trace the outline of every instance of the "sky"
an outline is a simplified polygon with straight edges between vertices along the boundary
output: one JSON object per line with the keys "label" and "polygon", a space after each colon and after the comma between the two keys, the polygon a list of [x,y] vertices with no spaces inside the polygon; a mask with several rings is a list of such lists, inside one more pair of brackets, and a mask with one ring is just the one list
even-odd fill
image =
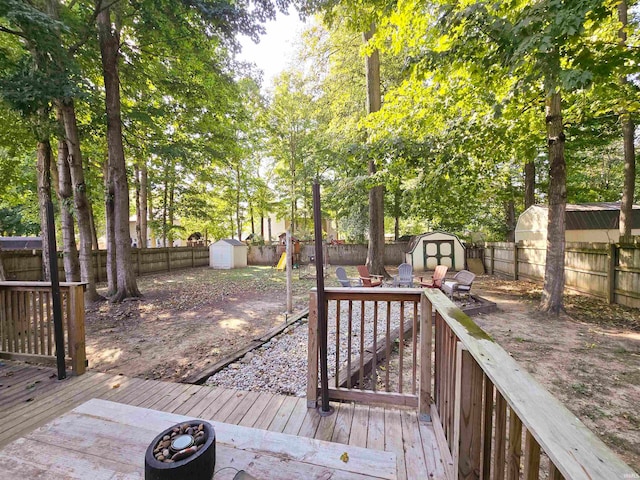
{"label": "sky", "polygon": [[261,37],[259,44],[254,44],[252,40],[247,37],[241,37],[240,42],[242,46],[242,52],[238,55],[239,59],[255,63],[264,72],[263,83],[263,89],[270,87],[274,77],[287,67],[293,56],[294,48],[294,42],[300,37],[305,25],[299,18],[297,13],[293,9],[288,16],[278,12],[276,20],[266,24],[266,34]]}

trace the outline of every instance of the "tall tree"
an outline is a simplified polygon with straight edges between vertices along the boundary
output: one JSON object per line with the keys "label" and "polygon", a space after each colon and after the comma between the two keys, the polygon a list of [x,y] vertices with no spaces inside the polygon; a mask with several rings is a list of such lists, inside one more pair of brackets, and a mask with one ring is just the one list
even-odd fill
{"label": "tall tree", "polygon": [[113,185],[113,228],[115,248],[116,280],[116,290],[110,301],[119,302],[126,298],[140,296],[131,259],[131,241],[129,229],[129,192],[125,158],[122,138],[120,96],[120,83],[118,71],[119,51],[119,29],[117,25],[112,27],[110,3],[99,1],[97,5],[98,14],[97,21],[105,89],[105,102],[107,121],[109,180]]}
{"label": "tall tree", "polygon": [[[369,240],[366,264],[372,274],[388,276],[384,266],[384,185],[375,181],[369,191]],[[381,109],[380,60],[378,49],[375,49],[365,55],[365,63],[367,94],[366,109],[368,115],[377,112]],[[377,170],[376,159],[370,154],[368,161],[368,172],[370,177],[375,178]],[[375,33],[375,26],[373,23],[369,30],[363,34],[363,40],[366,45]]]}
{"label": "tall tree", "polygon": [[[620,114],[620,122],[622,126],[624,158],[624,181],[619,220],[619,231],[621,236],[630,236],[632,228],[633,208],[635,196],[636,167],[635,152],[635,125],[631,114],[625,107]],[[618,17],[620,22],[619,37],[619,41],[622,48],[626,50],[627,44],[628,13],[627,0],[621,0],[618,4]],[[628,83],[627,76],[623,74],[620,80],[624,88]]]}

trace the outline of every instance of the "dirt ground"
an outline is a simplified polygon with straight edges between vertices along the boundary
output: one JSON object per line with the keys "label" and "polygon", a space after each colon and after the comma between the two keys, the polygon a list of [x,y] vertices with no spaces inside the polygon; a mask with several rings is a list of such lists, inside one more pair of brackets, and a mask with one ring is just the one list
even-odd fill
{"label": "dirt ground", "polygon": [[[286,281],[285,274],[269,267],[251,267],[239,270],[215,270],[207,268],[192,269],[139,278],[138,285],[144,296],[139,299],[132,299],[117,305],[101,302],[88,307],[86,318],[86,343],[90,369],[144,378],[180,381],[205,369],[285,321],[285,304]],[[298,279],[298,273],[294,270],[293,295],[294,311],[300,311],[308,305],[308,292],[314,281]]]}
{"label": "dirt ground", "polygon": [[[501,280],[483,275],[474,284],[474,292],[497,303],[500,310],[491,314],[474,316],[474,320],[594,432],[636,470],[640,473],[640,310],[613,305],[584,296],[570,295],[565,296],[566,312],[556,319],[537,312],[541,289],[540,285],[522,281]],[[89,366],[94,370],[147,378],[180,381],[208,367],[285,320],[285,274],[268,267],[251,267],[240,270],[223,271],[202,268],[140,278],[138,282],[144,297],[117,305],[104,302],[88,307],[86,331]],[[307,306],[309,289],[314,286],[314,280],[298,278],[299,272],[294,270],[294,311],[300,311]],[[330,274],[326,285],[339,285]]]}

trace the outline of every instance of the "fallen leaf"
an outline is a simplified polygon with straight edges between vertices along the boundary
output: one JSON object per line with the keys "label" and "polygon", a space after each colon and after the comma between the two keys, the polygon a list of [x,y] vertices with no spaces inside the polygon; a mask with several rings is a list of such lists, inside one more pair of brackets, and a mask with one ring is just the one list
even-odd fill
{"label": "fallen leaf", "polygon": [[113,385],[112,386],[113,389],[118,388],[121,386],[119,385],[121,384],[117,383]]}
{"label": "fallen leaf", "polygon": [[347,463],[349,460],[349,456],[347,452],[344,452],[340,457],[341,461],[344,461],[342,462]]}

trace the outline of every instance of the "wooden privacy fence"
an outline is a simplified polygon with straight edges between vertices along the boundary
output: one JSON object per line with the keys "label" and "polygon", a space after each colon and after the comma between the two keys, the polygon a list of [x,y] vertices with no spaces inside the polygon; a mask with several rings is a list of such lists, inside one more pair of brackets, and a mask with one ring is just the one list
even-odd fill
{"label": "wooden privacy fence", "polygon": [[[329,399],[368,403],[389,403],[417,407],[423,419],[431,419],[445,457],[443,463],[449,479],[535,480],[539,478],[562,479],[614,479],[637,478],[636,474],[559,402],[527,373],[487,334],[438,290],[349,288],[327,288],[326,293],[329,320],[328,363],[330,372],[347,372],[346,377],[337,373],[330,385]],[[318,382],[319,346],[316,293],[312,292],[310,299],[309,332],[309,363],[307,401],[309,407],[317,406],[319,394]],[[347,353],[338,355],[340,344],[347,342]],[[403,375],[409,388],[401,387]],[[405,319],[411,328],[401,326]],[[390,370],[394,379],[387,377]]]}
{"label": "wooden privacy fence", "polygon": [[[170,248],[159,248],[131,249],[134,272],[137,276],[148,274],[209,265],[209,247],[174,247]],[[2,253],[7,279],[21,281],[38,281],[42,279],[42,257],[40,249],[31,251],[14,251]],[[98,282],[107,281],[106,264],[106,251],[101,250],[92,252],[94,271]],[[58,267],[60,279],[65,279],[62,253],[58,254]]]}
{"label": "wooden privacy fence", "polygon": [[[610,302],[638,308],[640,304],[640,238],[635,237],[635,241],[615,244],[597,243],[567,243],[565,253],[565,285],[567,289],[605,299]],[[516,279],[522,278],[536,281],[544,279],[546,254],[546,244],[529,242],[527,243],[497,242],[486,244],[484,248],[484,263],[488,273],[504,275]]]}
{"label": "wooden privacy fence", "polygon": [[[56,365],[56,350],[54,338],[53,307],[51,293],[51,284],[47,282],[0,282],[0,357]],[[67,364],[77,376],[86,371],[84,283],[60,283],[65,355]]]}

